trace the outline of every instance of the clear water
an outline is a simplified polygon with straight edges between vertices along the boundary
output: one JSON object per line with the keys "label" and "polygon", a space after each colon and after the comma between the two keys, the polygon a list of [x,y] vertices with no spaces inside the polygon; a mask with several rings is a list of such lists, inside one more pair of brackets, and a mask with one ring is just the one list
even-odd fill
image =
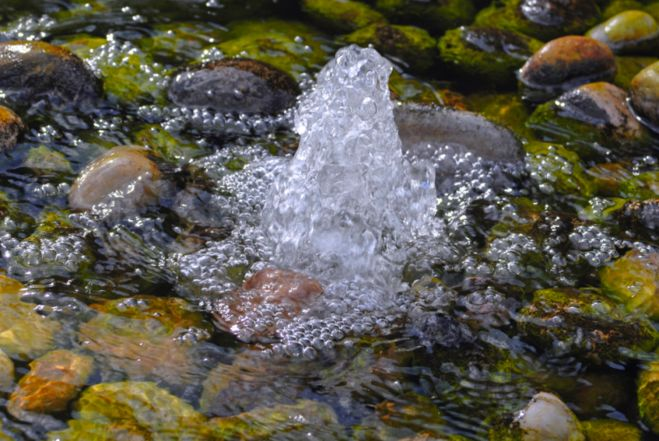
{"label": "clear water", "polygon": [[[68,192],[79,170],[111,146],[138,142],[137,132],[149,124],[162,129],[190,148],[157,160],[165,180],[160,205],[129,212],[119,198],[86,214],[63,212],[74,228],[36,242],[27,238],[35,228],[6,219],[0,222],[0,268],[27,285],[22,300],[63,326],[55,345],[92,354],[99,368],[89,383],[151,379],[212,417],[253,410],[255,403],[271,405],[309,398],[330,405],[346,434],[356,433],[358,426],[387,426],[395,440],[426,430],[434,434],[461,434],[474,441],[487,439],[488,418],[504,416],[522,407],[535,392],[549,390],[560,395],[582,419],[613,418],[641,426],[633,393],[640,364],[649,354],[630,354],[624,361],[595,365],[574,357],[570,347],[539,347],[520,335],[517,314],[534,290],[550,286],[597,286],[597,270],[631,249],[656,250],[656,237],[646,232],[622,229],[613,221],[591,222],[581,215],[584,205],[603,211],[611,201],[596,196],[585,202],[557,192],[549,171],[571,169],[557,154],[533,169],[526,158],[513,165],[497,163],[451,145],[435,145],[423,161],[401,154],[385,85],[391,66],[372,51],[346,50],[316,77],[319,66],[303,69],[298,78],[305,93],[297,111],[270,117],[222,115],[199,109],[178,108],[156,100],[170,74],[194,59],[222,57],[210,39],[221,41],[238,19],[272,18],[235,2],[140,1],[125,5],[118,1],[76,2],[58,1],[3,3],[0,40],[20,38],[65,42],[81,33],[110,39],[85,58],[96,73],[105,65],[119,66],[134,54],[154,57],[138,71],[150,95],[128,103],[104,102],[94,115],[59,112],[42,105],[21,113],[30,129],[19,146],[0,160],[0,188],[29,217],[36,220],[46,210],[66,210]],[[203,325],[180,329],[170,342],[137,335],[133,340],[106,340],[106,346],[120,355],[99,355],[89,350],[87,323],[99,315],[96,306],[108,300],[125,299],[128,309],[138,294],[184,299],[203,316]],[[292,320],[277,320],[277,310],[256,308],[242,318],[234,335],[214,329],[209,312],[227,305],[244,278],[272,264],[297,269],[321,279],[326,293]],[[4,407],[8,394],[1,395],[3,429],[19,440],[44,440],[48,431],[64,427],[76,408],[26,422],[11,416]],[[143,41],[181,23],[191,22],[203,30],[204,43],[189,42],[167,55],[150,49]],[[73,167],[69,173],[41,173],[24,167],[29,149],[43,145],[63,154]],[[534,202],[543,215],[535,231],[523,228],[490,235],[493,225],[523,226],[530,221],[518,204],[521,196]],[[645,153],[621,158],[614,152],[608,157],[624,161],[634,173],[656,169],[656,158]],[[316,30],[315,41],[296,40],[295,51],[315,42],[325,47],[329,63],[337,46],[330,36]],[[260,329],[274,324],[278,335],[273,344],[253,339]],[[107,327],[117,334],[135,324],[122,317]],[[277,12],[282,19],[307,20],[285,7]],[[320,439],[333,439],[329,428],[317,426],[314,434]],[[26,361],[16,360],[17,379],[29,370]],[[223,384],[223,391],[209,398],[214,382]]]}

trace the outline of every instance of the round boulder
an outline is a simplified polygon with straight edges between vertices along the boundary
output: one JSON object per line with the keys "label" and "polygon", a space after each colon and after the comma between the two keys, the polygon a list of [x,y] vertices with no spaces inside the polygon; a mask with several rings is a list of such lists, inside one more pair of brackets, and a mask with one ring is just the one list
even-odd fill
{"label": "round boulder", "polygon": [[21,119],[10,109],[0,105],[0,152],[12,149],[16,144],[19,136],[25,127]]}
{"label": "round boulder", "polygon": [[170,100],[178,106],[209,108],[219,112],[229,113],[233,112],[249,114],[275,114],[293,105],[300,90],[294,79],[284,72],[268,64],[255,60],[238,58],[214,61],[187,70],[176,75],[171,84],[168,92]]}
{"label": "round boulder", "polygon": [[520,71],[519,78],[525,89],[525,98],[534,101],[543,101],[562,92],[592,81],[611,81],[615,77],[616,65],[613,53],[608,46],[592,38],[577,36],[568,36],[558,38],[547,43],[526,62]]}
{"label": "round boulder", "polygon": [[79,210],[88,210],[97,204],[110,201],[114,197],[124,205],[135,208],[154,202],[158,198],[160,172],[156,164],[147,157],[148,150],[135,146],[122,146],[113,148],[87,166],[81,173],[72,186],[69,196],[69,204],[72,209]]}
{"label": "round boulder", "polygon": [[0,88],[11,98],[20,103],[40,100],[45,98],[55,105],[60,106],[83,103],[100,97],[101,93],[100,82],[87,68],[82,60],[66,49],[43,42],[12,41],[0,43]]}
{"label": "round boulder", "polygon": [[631,98],[634,109],[652,125],[655,131],[659,131],[659,62],[655,62],[637,74],[632,80],[630,90]]}
{"label": "round boulder", "polygon": [[584,441],[585,439],[580,423],[574,414],[557,396],[546,392],[542,392],[535,395],[531,400],[525,409],[520,412],[516,420],[522,433],[521,441]]}

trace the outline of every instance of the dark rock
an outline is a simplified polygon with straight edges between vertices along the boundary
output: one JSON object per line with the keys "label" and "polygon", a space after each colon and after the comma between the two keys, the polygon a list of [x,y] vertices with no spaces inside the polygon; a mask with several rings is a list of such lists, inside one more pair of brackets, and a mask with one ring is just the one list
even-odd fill
{"label": "dark rock", "polygon": [[396,107],[394,113],[404,151],[419,156],[423,156],[424,152],[418,149],[429,144],[442,145],[451,144],[459,150],[471,152],[475,155],[487,160],[506,162],[516,162],[522,158],[522,151],[520,143],[510,131],[493,123],[485,118],[475,113],[446,108],[408,104]]}
{"label": "dark rock", "polygon": [[20,134],[25,128],[23,123],[19,116],[15,114],[12,110],[4,106],[0,106],[0,152],[10,150],[16,145]]}
{"label": "dark rock", "polygon": [[632,80],[630,91],[632,101],[634,108],[640,115],[648,120],[651,126],[655,131],[659,131],[659,62],[656,62],[639,72]]}
{"label": "dark rock", "polygon": [[646,228],[649,230],[659,232],[659,199],[647,199],[649,200],[637,201],[630,201],[625,204],[620,215],[621,220],[636,230],[640,227]]}
{"label": "dark rock", "polygon": [[43,42],[12,41],[0,43],[0,88],[19,103],[47,99],[53,104],[59,106],[88,103],[100,97],[101,93],[100,82],[87,68],[81,59],[66,49]]}
{"label": "dark rock", "polygon": [[232,112],[252,114],[259,113],[277,113],[293,105],[300,91],[296,82],[286,73],[265,63],[248,59],[225,59],[214,61],[178,74],[173,80],[169,89],[169,99],[179,106],[203,107],[222,112]]}
{"label": "dark rock", "polygon": [[534,54],[521,68],[519,78],[525,90],[525,98],[534,101],[543,101],[562,92],[592,81],[610,81],[614,79],[616,71],[616,63],[612,52],[608,46],[592,38],[576,36],[566,36],[550,41],[539,51]]}
{"label": "dark rock", "polygon": [[599,10],[595,1],[591,0],[522,0],[519,4],[519,10],[526,19],[538,25],[562,29],[568,32],[578,32],[579,28],[583,27],[583,23],[596,18],[599,14]]}

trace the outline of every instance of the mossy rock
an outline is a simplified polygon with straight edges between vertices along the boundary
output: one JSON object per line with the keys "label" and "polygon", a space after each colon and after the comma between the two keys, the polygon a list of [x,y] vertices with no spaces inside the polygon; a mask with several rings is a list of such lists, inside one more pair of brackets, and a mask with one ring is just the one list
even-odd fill
{"label": "mossy rock", "polygon": [[562,289],[547,289],[534,292],[532,303],[519,310],[518,323],[521,333],[545,350],[556,351],[561,354],[568,353],[598,363],[607,361],[625,359],[620,349],[629,349],[633,351],[653,351],[659,341],[659,335],[650,322],[641,318],[629,315],[622,307],[593,291],[566,288]]}
{"label": "mossy rock", "polygon": [[473,22],[477,25],[491,26],[514,31],[545,41],[564,35],[579,35],[598,23],[600,12],[594,0],[573,0],[567,1],[551,0],[543,2],[535,2],[531,0],[501,0],[480,11]]}
{"label": "mossy rock", "polygon": [[[204,363],[196,351],[200,349],[200,342],[210,337],[210,325],[183,300],[174,298],[162,298],[150,296],[138,296],[131,298],[118,300],[92,306],[101,313],[89,321],[80,325],[78,339],[82,348],[93,353],[98,361],[101,377],[116,378],[117,374],[129,379],[139,381],[144,380],[157,381],[176,388],[183,388],[201,381],[207,372]],[[194,339],[187,341],[178,337],[185,334],[194,335]],[[166,353],[167,359],[161,358]]]}
{"label": "mossy rock", "polygon": [[659,61],[659,58],[650,56],[616,56],[616,75],[613,81],[614,84],[626,90],[630,88],[632,79],[642,70],[658,61]]}
{"label": "mossy rock", "polygon": [[585,172],[579,156],[574,152],[567,149],[563,145],[535,141],[526,144],[524,147],[527,153],[527,168],[532,178],[541,185],[541,190],[545,191],[542,186],[547,186],[548,191],[556,191],[560,193],[578,195],[584,197],[590,197],[595,193],[596,187],[593,181]]}
{"label": "mossy rock", "polygon": [[592,420],[582,422],[582,426],[585,434],[588,441],[642,441],[642,432],[636,427],[630,424],[615,420]]}
{"label": "mossy rock", "polygon": [[389,79],[389,88],[392,95],[392,99],[405,103],[412,103],[426,105],[438,105],[463,110],[467,109],[464,96],[459,93],[449,89],[440,87],[437,83],[423,81],[406,74],[402,74],[394,70]]}
{"label": "mossy rock", "polygon": [[50,149],[44,145],[40,145],[29,150],[26,158],[23,164],[24,166],[33,170],[36,174],[53,176],[71,174],[73,171],[71,164],[68,160],[65,155],[57,151]]}
{"label": "mossy rock", "polygon": [[343,38],[348,43],[366,47],[370,44],[383,54],[391,56],[395,59],[399,59],[413,70],[422,72],[430,69],[434,64],[436,56],[436,40],[423,29],[414,26],[392,25],[380,23],[361,28]]}
{"label": "mossy rock", "polygon": [[152,35],[136,41],[137,46],[148,55],[156,59],[163,59],[168,62],[180,64],[198,58],[205,48],[217,44],[224,39],[225,30],[218,25],[208,22],[171,22],[173,23],[157,24],[153,26],[154,31]]}
{"label": "mossy rock", "polygon": [[155,156],[175,164],[181,164],[209,153],[197,144],[187,139],[185,139],[179,134],[176,135],[159,125],[146,125],[134,134],[134,144],[139,145],[148,146]]}
{"label": "mossy rock", "polygon": [[396,23],[405,23],[412,24],[423,27],[432,33],[438,35],[449,29],[468,24],[472,19],[475,12],[475,8],[471,0],[448,0],[428,2],[421,2],[413,0],[375,0],[375,8],[381,11],[387,18]]}
{"label": "mossy rock", "polygon": [[35,221],[32,217],[22,212],[15,202],[10,199],[4,192],[0,191],[0,220],[2,220],[0,227],[1,230],[10,232],[16,235],[16,237],[20,237],[34,228]]}
{"label": "mossy rock", "polygon": [[654,2],[649,4],[643,8],[644,11],[648,13],[652,16],[659,22],[659,2]]}
{"label": "mossy rock", "polygon": [[647,171],[634,176],[621,184],[620,195],[628,198],[645,200],[646,199],[653,199],[659,197],[659,171]]}
{"label": "mossy rock", "polygon": [[659,320],[659,254],[655,252],[642,253],[635,250],[631,250],[614,262],[601,270],[600,276],[603,292],[615,299],[625,304],[629,311],[638,311],[646,313],[655,320]]}
{"label": "mossy rock", "polygon": [[474,80],[487,80],[493,85],[505,86],[514,84],[516,80],[516,72],[530,56],[542,47],[542,42],[524,35],[517,32],[489,27],[470,26],[472,27],[462,27],[448,31],[439,41],[439,51],[441,60],[445,63],[462,78]]}
{"label": "mossy rock", "polygon": [[529,110],[517,93],[476,93],[468,96],[467,101],[467,106],[471,109],[481,114],[492,121],[502,126],[507,128],[517,135],[522,140],[529,140],[534,139],[533,131],[526,127],[525,123],[530,114]]}
{"label": "mossy rock", "polygon": [[61,330],[61,325],[57,322],[36,312],[34,304],[22,302],[20,292],[22,285],[18,282],[0,274],[0,349],[13,359],[28,361],[32,360],[44,354],[55,347],[57,333]]}
{"label": "mossy rock", "polygon": [[601,159],[593,145],[606,146],[618,155],[633,152],[648,150],[653,143],[652,136],[637,120],[626,104],[626,92],[606,82],[597,82],[584,85],[562,95],[558,99],[538,106],[526,122],[526,126],[534,131],[541,139],[560,142],[590,159]]}
{"label": "mossy rock", "polygon": [[134,106],[142,104],[161,104],[165,103],[164,94],[167,81],[165,68],[160,64],[155,62],[152,57],[129,42],[109,41],[85,35],[79,35],[69,39],[62,45],[69,48],[93,66],[95,73],[103,79],[103,89],[110,100],[126,105]]}
{"label": "mossy rock", "polygon": [[224,36],[224,41],[216,46],[226,57],[244,57],[264,62],[276,67],[298,78],[302,74],[307,74],[320,70],[329,59],[330,53],[326,50],[329,40],[312,28],[298,22],[271,19],[263,21],[249,21],[234,23],[229,26],[230,31]]}
{"label": "mossy rock", "polygon": [[363,2],[348,0],[302,0],[302,10],[309,15],[311,19],[320,25],[334,32],[351,32],[364,27],[377,23],[382,23],[386,22],[384,16]]}
{"label": "mossy rock", "polygon": [[214,439],[233,440],[273,440],[296,439],[312,437],[325,440],[346,441],[348,438],[331,407],[318,401],[306,400],[302,400],[290,405],[282,404],[271,407],[260,407],[248,412],[228,417],[219,417],[209,420],[208,425]]}
{"label": "mossy rock", "polygon": [[638,384],[638,404],[639,412],[641,417],[655,435],[659,435],[659,361],[654,361],[645,366],[639,377]]}
{"label": "mossy rock", "polygon": [[115,383],[103,383],[92,386],[84,391],[75,406],[74,419],[70,420],[66,429],[47,434],[50,441],[90,440],[95,441],[125,439],[147,439],[155,441],[174,440],[202,441],[212,439],[206,426],[206,418],[195,410],[191,405],[154,384],[149,382],[119,382]]}

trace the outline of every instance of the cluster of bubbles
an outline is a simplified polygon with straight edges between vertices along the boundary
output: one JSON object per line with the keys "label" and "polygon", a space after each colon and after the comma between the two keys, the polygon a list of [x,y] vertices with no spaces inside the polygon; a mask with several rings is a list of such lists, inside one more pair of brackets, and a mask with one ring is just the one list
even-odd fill
{"label": "cluster of bubbles", "polygon": [[44,237],[35,239],[30,238],[20,241],[12,237],[5,238],[0,245],[0,250],[7,264],[7,273],[33,279],[56,276],[66,276],[77,272],[83,265],[91,263],[90,251],[84,238],[76,234],[71,234],[58,237],[54,239]]}
{"label": "cluster of bubbles", "polygon": [[261,136],[291,127],[291,116],[288,111],[275,116],[263,115],[255,116],[243,114],[226,114],[207,109],[188,107],[149,105],[140,107],[137,113],[139,117],[151,123],[159,123],[167,130],[173,131],[192,130],[204,133],[215,134],[219,133],[237,136]]}
{"label": "cluster of bubbles", "polygon": [[29,41],[35,41],[42,40],[49,35],[49,30],[53,28],[56,24],[55,20],[49,16],[45,15],[37,18],[30,16],[20,18],[8,26],[4,30],[0,30],[0,41],[24,40]]}

